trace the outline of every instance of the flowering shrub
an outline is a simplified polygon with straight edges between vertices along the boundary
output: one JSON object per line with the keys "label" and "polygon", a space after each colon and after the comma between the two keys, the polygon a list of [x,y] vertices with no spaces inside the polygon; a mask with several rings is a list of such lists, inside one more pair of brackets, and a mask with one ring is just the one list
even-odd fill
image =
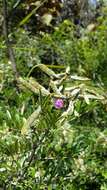
{"label": "flowering shrub", "polygon": [[11,189],[26,190],[30,190],[34,189],[41,190],[47,189],[52,190],[100,190],[107,189],[107,101],[106,90],[107,76],[106,71],[107,49],[107,44],[106,7],[104,7],[96,24],[95,30],[90,31],[87,29],[80,28],[80,38],[77,37],[77,29],[72,22],[66,20],[60,25],[55,28],[53,34],[43,33],[38,36],[30,36],[29,33],[21,29],[16,30],[15,33],[9,36],[11,39],[12,35],[17,43],[12,46],[15,54],[15,59],[19,73],[17,81],[18,90],[14,81],[14,75],[11,67],[11,63],[5,53],[6,45],[5,47],[3,37],[0,37],[1,46],[0,53],[0,142],[0,188],[9,190]]}

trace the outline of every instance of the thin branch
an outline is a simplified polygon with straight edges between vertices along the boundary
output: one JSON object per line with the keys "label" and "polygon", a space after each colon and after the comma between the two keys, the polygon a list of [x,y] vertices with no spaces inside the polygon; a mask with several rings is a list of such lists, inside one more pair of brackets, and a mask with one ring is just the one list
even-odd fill
{"label": "thin branch", "polygon": [[6,0],[2,0],[3,4],[3,12],[4,20],[3,27],[3,31],[5,39],[5,43],[7,48],[8,53],[11,63],[15,79],[16,83],[17,81],[17,79],[19,76],[16,66],[15,58],[13,50],[11,46],[10,40],[9,39],[8,24],[8,16],[7,1]]}
{"label": "thin branch", "polygon": [[[22,171],[24,172],[20,173],[20,171],[17,176],[18,180],[18,182],[22,181],[24,178],[26,174],[28,169],[31,165],[34,160],[36,160],[34,161],[38,160],[38,158],[37,154],[35,154],[36,151],[38,147],[40,147],[44,140],[44,139],[49,132],[51,130],[48,128],[40,139],[40,140],[37,141],[39,142],[35,141],[32,146],[32,150],[30,155],[28,157],[24,162],[22,168],[23,168]],[[27,165],[24,164],[28,163],[27,164]]]}

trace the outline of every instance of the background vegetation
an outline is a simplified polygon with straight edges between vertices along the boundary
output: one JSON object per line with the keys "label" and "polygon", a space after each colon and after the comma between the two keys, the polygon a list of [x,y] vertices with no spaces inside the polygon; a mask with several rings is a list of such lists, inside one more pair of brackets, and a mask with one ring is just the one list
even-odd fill
{"label": "background vegetation", "polygon": [[106,1],[71,1],[23,1],[9,1],[0,1],[0,24],[2,28],[0,40],[0,131],[0,188],[4,190],[85,190],[107,190],[107,97],[106,93],[107,87],[107,20],[107,10]]}

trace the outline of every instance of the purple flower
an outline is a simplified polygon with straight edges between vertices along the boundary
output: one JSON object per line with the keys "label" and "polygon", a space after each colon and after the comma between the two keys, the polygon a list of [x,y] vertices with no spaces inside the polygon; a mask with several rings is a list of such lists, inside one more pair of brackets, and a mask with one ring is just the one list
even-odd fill
{"label": "purple flower", "polygon": [[61,99],[56,99],[54,103],[54,105],[56,109],[60,109],[64,107],[64,101]]}

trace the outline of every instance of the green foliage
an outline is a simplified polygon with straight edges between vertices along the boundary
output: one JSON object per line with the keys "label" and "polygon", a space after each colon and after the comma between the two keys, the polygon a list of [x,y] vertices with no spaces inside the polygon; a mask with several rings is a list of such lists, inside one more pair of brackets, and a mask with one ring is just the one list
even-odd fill
{"label": "green foliage", "polygon": [[[88,29],[79,28],[80,36],[78,39],[78,29],[74,24],[67,20],[57,26],[51,34],[42,32],[37,36],[33,36],[22,29],[18,29],[10,35],[10,39],[14,39],[13,49],[15,55],[16,63],[20,76],[18,82],[19,92],[14,81],[14,74],[11,67],[11,63],[6,53],[3,37],[0,40],[0,92],[0,188],[9,190],[14,189],[26,190],[30,189],[45,190],[43,189],[56,190],[106,190],[107,188],[107,132],[107,111],[106,88],[107,78],[106,74],[107,44],[107,21],[106,8],[104,8],[100,17],[99,17],[94,31],[88,31]],[[55,100],[59,98],[64,101],[64,107],[58,110],[55,106]]]}

